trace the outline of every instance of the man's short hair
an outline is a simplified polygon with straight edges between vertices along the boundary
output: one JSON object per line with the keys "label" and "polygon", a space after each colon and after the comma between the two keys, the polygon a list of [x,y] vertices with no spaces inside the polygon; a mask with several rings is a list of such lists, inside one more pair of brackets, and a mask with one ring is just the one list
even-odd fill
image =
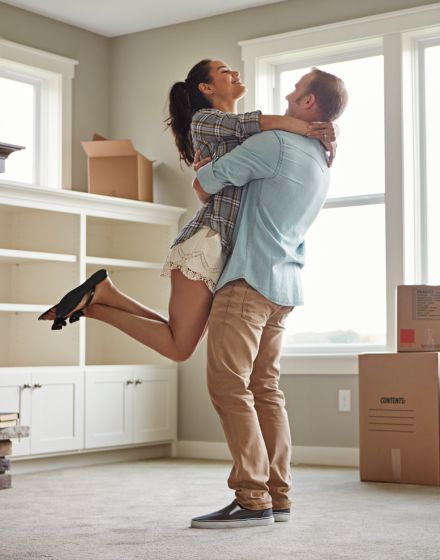
{"label": "man's short hair", "polygon": [[311,71],[312,78],[308,85],[306,94],[313,94],[315,98],[321,114],[320,117],[322,121],[332,121],[336,119],[342,114],[346,107],[348,100],[348,94],[343,81],[334,75],[313,67]]}

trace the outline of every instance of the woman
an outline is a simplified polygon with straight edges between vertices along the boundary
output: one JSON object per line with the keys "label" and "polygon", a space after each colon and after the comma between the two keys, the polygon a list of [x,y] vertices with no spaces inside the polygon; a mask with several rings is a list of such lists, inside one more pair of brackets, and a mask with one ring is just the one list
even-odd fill
{"label": "woman", "polygon": [[[178,236],[169,253],[162,274],[171,277],[171,294],[169,304],[169,320],[124,294],[112,283],[105,270],[98,271],[83,284],[70,292],[56,305],[41,315],[39,319],[55,321],[51,329],[59,329],[66,324],[66,319],[72,322],[84,316],[104,321],[172,360],[182,361],[191,356],[205,333],[215,285],[220,275],[231,247],[233,228],[237,217],[242,189],[230,186],[210,198]],[[168,124],[172,130],[181,159],[188,165],[193,164],[197,150],[201,158],[221,156],[253,134],[266,130],[279,129],[319,138],[333,156],[331,142],[336,140],[332,123],[306,123],[290,116],[263,115],[258,111],[237,115],[237,102],[246,92],[246,87],[240,80],[240,75],[220,60],[202,60],[191,69],[185,81],[175,83],[170,91]]]}

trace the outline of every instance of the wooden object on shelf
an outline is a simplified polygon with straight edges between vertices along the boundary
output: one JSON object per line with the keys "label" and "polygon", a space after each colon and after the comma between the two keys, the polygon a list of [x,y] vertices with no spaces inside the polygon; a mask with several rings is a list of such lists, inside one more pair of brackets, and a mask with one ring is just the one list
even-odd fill
{"label": "wooden object on shelf", "polygon": [[14,145],[0,142],[0,173],[6,172],[5,171],[5,161],[11,153],[24,149],[26,148],[23,146]]}

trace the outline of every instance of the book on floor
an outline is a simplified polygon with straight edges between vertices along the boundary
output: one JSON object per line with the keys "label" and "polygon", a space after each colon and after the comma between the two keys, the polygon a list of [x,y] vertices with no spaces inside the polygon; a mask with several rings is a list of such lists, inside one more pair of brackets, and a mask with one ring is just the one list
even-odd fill
{"label": "book on floor", "polygon": [[4,474],[0,474],[0,490],[5,489],[11,488],[12,484],[11,483],[11,475],[7,473],[2,473]]}
{"label": "book on floor", "polygon": [[7,439],[5,440],[0,440],[0,458],[12,454],[12,441]]}
{"label": "book on floor", "polygon": [[0,412],[0,422],[6,421],[17,420],[19,419],[19,413],[17,412]]}
{"label": "book on floor", "polygon": [[4,420],[18,420],[20,417],[20,413],[18,412],[4,412],[0,411],[0,422],[2,422]]}
{"label": "book on floor", "polygon": [[16,418],[15,420],[1,421],[0,422],[0,429],[12,426],[16,426],[18,425],[18,421]]}

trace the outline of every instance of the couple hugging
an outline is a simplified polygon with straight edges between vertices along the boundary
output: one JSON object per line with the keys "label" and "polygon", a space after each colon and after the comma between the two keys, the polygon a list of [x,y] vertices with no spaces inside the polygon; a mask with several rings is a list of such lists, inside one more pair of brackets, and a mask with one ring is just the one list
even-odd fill
{"label": "couple hugging", "polygon": [[291,439],[283,392],[279,388],[279,363],[285,319],[294,307],[302,304],[300,271],[304,264],[304,236],[325,202],[329,183],[329,168],[335,155],[335,130],[332,122],[344,112],[348,97],[344,84],[339,78],[315,68],[302,77],[287,96],[288,108],[285,115],[264,115],[259,111],[237,114],[237,101],[247,93],[238,73],[219,60],[202,60],[191,69],[185,81],[175,83],[170,90],[168,124],[172,131],[181,159],[197,171],[194,189],[203,205],[174,241],[161,274],[170,277],[169,319],[162,316],[120,291],[110,279],[106,270],[101,269],[38,318],[53,321],[52,329],[59,329],[83,316],[106,322],[172,360],[187,360],[198,346],[209,326],[207,380],[210,397],[220,418],[233,460],[228,486],[235,491],[235,500],[223,509],[192,519],[191,526],[197,528],[215,528],[265,525],[290,519],[291,472],[290,467]]}

